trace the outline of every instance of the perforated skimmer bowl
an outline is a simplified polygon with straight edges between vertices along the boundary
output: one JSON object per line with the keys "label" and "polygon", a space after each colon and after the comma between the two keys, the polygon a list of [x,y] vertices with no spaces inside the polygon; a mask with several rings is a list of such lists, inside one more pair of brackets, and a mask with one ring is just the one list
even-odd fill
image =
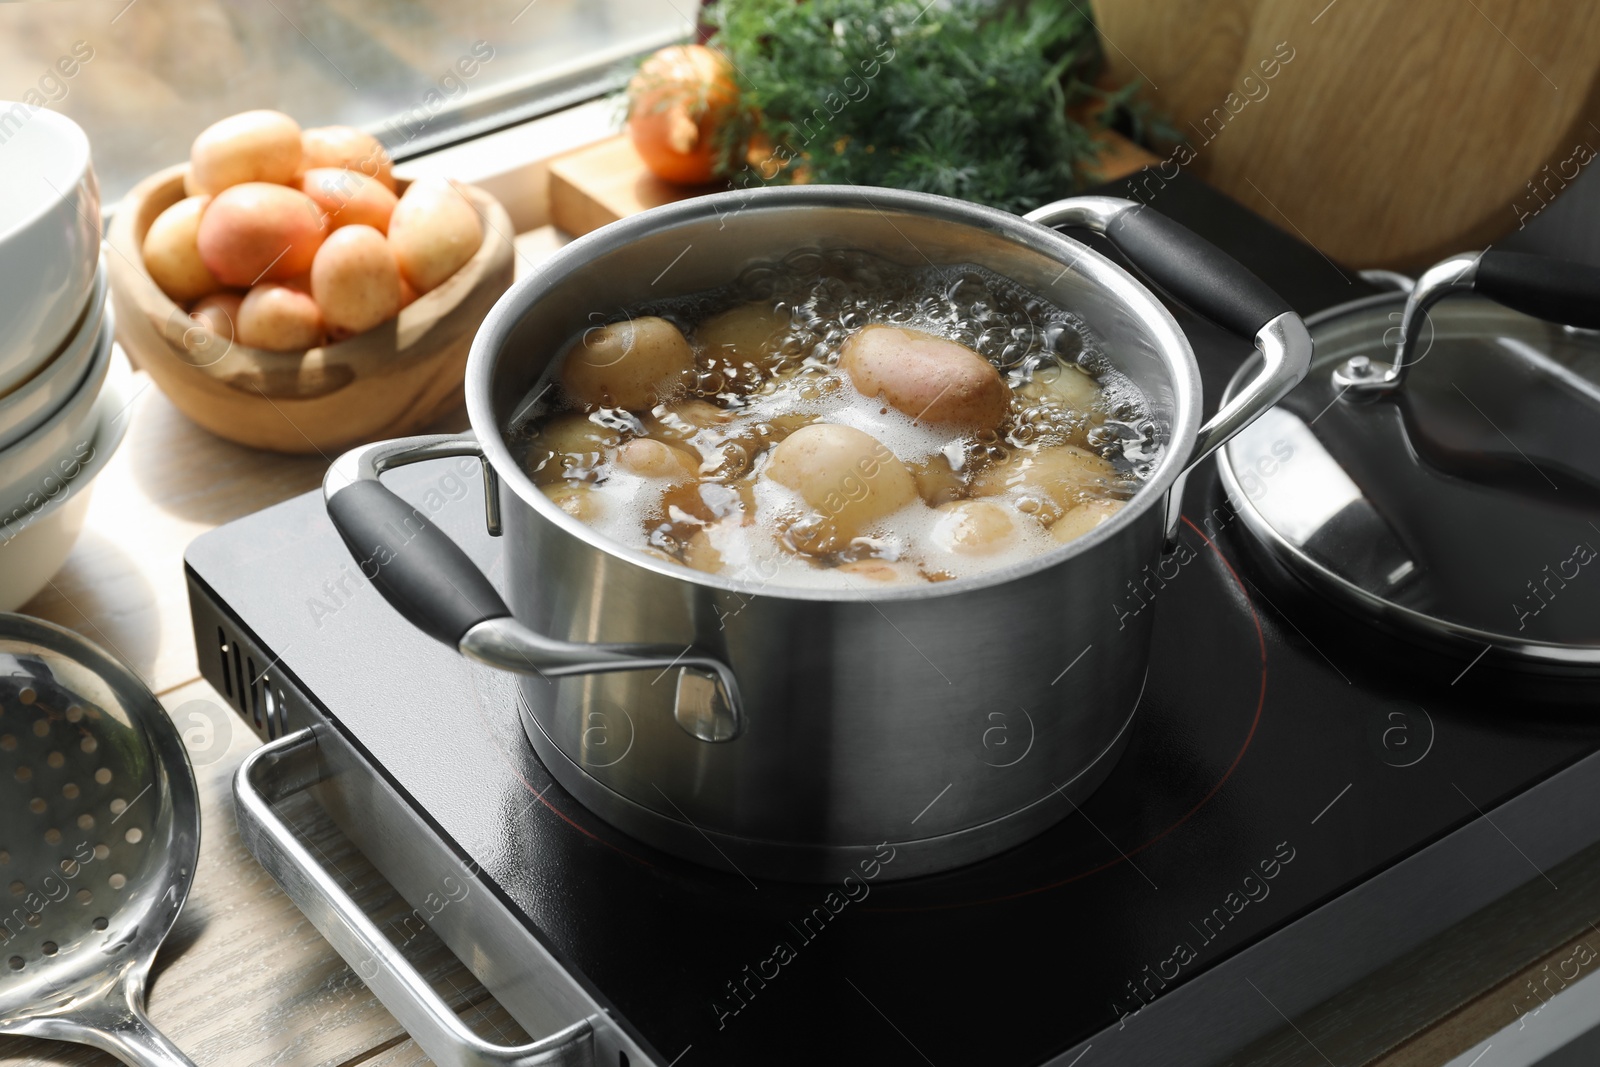
{"label": "perforated skimmer bowl", "polygon": [[180,737],[154,695],[132,672],[96,646],[68,631],[26,616],[0,614],[0,955],[0,1032],[92,1044],[134,1065],[192,1065],[189,1059],[151,1025],[144,1011],[144,982],[157,949],[181,909],[193,876],[199,845],[199,815],[194,777]]}

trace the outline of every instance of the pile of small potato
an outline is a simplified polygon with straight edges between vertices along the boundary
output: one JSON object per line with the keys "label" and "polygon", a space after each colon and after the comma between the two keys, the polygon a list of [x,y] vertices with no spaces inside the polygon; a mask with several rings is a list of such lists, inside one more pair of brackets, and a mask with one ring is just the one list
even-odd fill
{"label": "pile of small potato", "polygon": [[161,290],[213,333],[248,346],[277,351],[300,351],[360,334],[394,317],[401,309],[451,276],[475,254],[482,242],[481,220],[463,193],[443,179],[416,180],[397,198],[390,160],[376,138],[350,127],[334,126],[302,130],[287,114],[263,110],[239,113],[209,127],[193,141],[184,198],[158,215],[143,238],[142,253],[146,268]]}
{"label": "pile of small potato", "polygon": [[[784,327],[781,310],[759,302],[714,315],[685,332],[663,317],[639,317],[589,331],[568,352],[559,372],[566,407],[535,426],[527,454],[528,471],[548,496],[571,515],[656,557],[728,576],[817,584],[819,571],[842,583],[939,581],[964,576],[1046,551],[1107,521],[1138,486],[1089,446],[1090,431],[1106,419],[1100,384],[1073,363],[1053,362],[1010,380],[978,353],[956,342],[901,325],[868,324],[850,334],[827,361],[785,359],[776,345]],[[1023,425],[1050,427],[1046,433],[1021,432]],[[881,426],[879,438],[859,427]]]}

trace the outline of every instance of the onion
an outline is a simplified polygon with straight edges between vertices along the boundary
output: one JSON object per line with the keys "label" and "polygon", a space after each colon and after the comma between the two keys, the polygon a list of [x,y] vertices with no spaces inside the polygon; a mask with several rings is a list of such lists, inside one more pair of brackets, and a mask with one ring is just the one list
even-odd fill
{"label": "onion", "polygon": [[713,49],[699,45],[665,47],[646,60],[628,85],[629,111],[628,127],[634,146],[651,172],[665,181],[685,185],[709,184],[716,176],[715,132],[731,113],[738,97],[728,60]]}

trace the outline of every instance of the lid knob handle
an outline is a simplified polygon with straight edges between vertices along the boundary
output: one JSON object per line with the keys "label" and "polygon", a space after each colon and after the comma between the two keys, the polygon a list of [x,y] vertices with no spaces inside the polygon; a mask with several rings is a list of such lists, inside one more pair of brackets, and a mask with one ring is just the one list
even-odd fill
{"label": "lid knob handle", "polygon": [[1402,387],[1409,368],[1426,355],[1417,351],[1430,327],[1428,312],[1433,305],[1454,293],[1471,291],[1512,309],[1550,321],[1581,328],[1600,329],[1600,267],[1514,252],[1487,250],[1480,253],[1464,253],[1447,258],[1425,271],[1410,292],[1401,319],[1393,363],[1372,362],[1367,356],[1352,356],[1333,371],[1333,383],[1341,389],[1341,396],[1357,398],[1396,391]]}

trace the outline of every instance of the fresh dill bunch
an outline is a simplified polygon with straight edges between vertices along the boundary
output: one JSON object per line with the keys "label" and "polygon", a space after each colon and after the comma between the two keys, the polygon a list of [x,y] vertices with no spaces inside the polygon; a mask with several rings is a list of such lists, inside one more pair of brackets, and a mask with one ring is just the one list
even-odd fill
{"label": "fresh dill bunch", "polygon": [[[1108,122],[1139,122],[1144,114],[1131,104],[1131,89],[1104,92],[1090,83],[1102,64],[1097,35],[1082,6],[1072,0],[1024,0],[997,5],[989,0],[722,0],[704,11],[715,32],[710,42],[730,59],[741,94],[741,112],[719,132],[722,171],[738,185],[803,179],[814,183],[876,185],[931,192],[1022,213],[1092,181],[1098,152],[1094,136]],[[1096,114],[1089,127],[1069,116],[1069,110]]]}

